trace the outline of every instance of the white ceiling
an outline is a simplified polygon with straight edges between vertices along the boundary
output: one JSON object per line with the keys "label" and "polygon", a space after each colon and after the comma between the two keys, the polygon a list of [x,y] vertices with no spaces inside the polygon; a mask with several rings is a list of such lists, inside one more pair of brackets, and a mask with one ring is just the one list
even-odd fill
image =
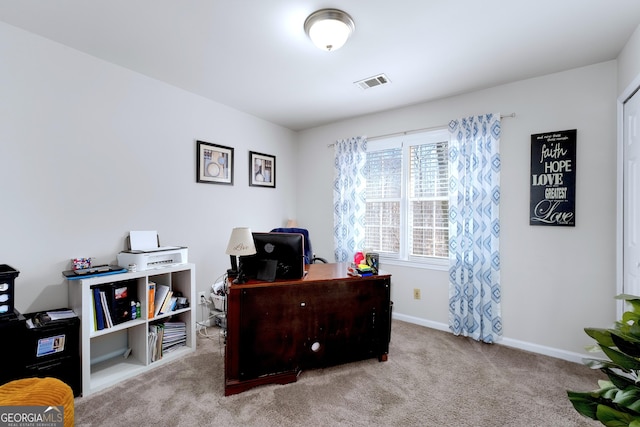
{"label": "white ceiling", "polygon": [[[356,116],[422,102],[532,77],[615,59],[640,22],[640,0],[350,0],[346,1],[292,0],[0,0],[0,20],[87,53],[291,129],[300,130]],[[342,8],[354,18],[356,32],[342,49],[332,52],[324,52],[316,48],[305,35],[303,25],[305,18],[314,11],[326,7]],[[364,91],[352,83],[384,72],[393,83]]]}

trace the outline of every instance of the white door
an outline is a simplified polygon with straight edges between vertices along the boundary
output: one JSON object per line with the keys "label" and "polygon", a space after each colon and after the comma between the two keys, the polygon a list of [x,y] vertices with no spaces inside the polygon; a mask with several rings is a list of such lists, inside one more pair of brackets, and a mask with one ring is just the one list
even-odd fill
{"label": "white door", "polygon": [[623,176],[623,293],[640,296],[640,91],[638,91],[623,105],[623,153],[624,159]]}

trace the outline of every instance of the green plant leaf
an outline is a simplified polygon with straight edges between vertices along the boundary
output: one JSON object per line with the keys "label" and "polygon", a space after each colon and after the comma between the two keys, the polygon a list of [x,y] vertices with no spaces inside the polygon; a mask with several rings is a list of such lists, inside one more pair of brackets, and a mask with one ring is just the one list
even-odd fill
{"label": "green plant leaf", "polygon": [[597,419],[596,413],[598,404],[598,400],[591,395],[593,394],[586,392],[579,392],[567,391],[568,396],[570,401],[577,412],[586,417],[591,418],[595,420]]}
{"label": "green plant leaf", "polygon": [[583,363],[587,366],[592,369],[616,368],[620,368],[618,365],[609,360],[602,359],[588,358],[583,358]]}
{"label": "green plant leaf", "polygon": [[599,345],[599,344],[596,343],[592,345],[585,346],[585,351],[588,353],[601,353],[601,349]]}
{"label": "green plant leaf", "polygon": [[609,347],[615,346],[611,337],[611,330],[607,329],[597,328],[585,328],[584,330],[590,337],[594,339],[601,345]]}
{"label": "green plant leaf", "polygon": [[613,400],[613,402],[623,407],[628,408],[640,399],[640,389],[635,386],[630,386],[623,390],[619,390]]}
{"label": "green plant leaf", "polygon": [[630,356],[636,357],[640,357],[640,339],[638,339],[629,334],[625,334],[620,332],[615,332],[610,335],[613,342],[618,349],[622,352]]}
{"label": "green plant leaf", "polygon": [[636,416],[620,411],[608,406],[601,404],[597,406],[596,412],[596,416],[599,421],[606,426],[611,427],[628,427],[632,421],[640,421],[640,417]]}
{"label": "green plant leaf", "polygon": [[598,386],[599,386],[601,390],[607,389],[615,387],[611,381],[603,380],[598,380]]}
{"label": "green plant leaf", "polygon": [[640,339],[640,324],[636,323],[634,323],[627,328],[627,330],[629,334],[634,336],[635,337],[639,337]]}
{"label": "green plant leaf", "polygon": [[619,374],[613,370],[608,368],[603,368],[602,370],[608,377],[613,385],[622,390],[626,389],[627,387],[631,386],[638,387],[633,379],[623,375]]}
{"label": "green plant leaf", "polygon": [[[616,331],[611,331],[612,336],[613,335],[617,335],[618,337],[630,342],[635,343],[640,343],[640,336],[635,334],[630,331],[614,330]],[[639,329],[640,331],[640,327],[639,325]]]}
{"label": "green plant leaf", "polygon": [[613,387],[608,389],[604,390],[601,396],[602,397],[606,400],[611,402],[612,403],[616,396],[619,391],[617,388]]}
{"label": "green plant leaf", "polygon": [[640,296],[638,296],[630,294],[620,294],[614,297],[615,299],[628,301],[630,302],[636,300],[640,301]]}
{"label": "green plant leaf", "polygon": [[638,400],[628,406],[627,407],[628,409],[640,414],[640,400]]}
{"label": "green plant leaf", "polygon": [[[636,398],[631,390],[627,393],[623,393],[615,387],[607,387],[602,389],[589,392],[583,392],[567,391],[568,398],[576,411],[582,415],[589,418],[601,420],[599,413],[602,414],[610,414],[606,417],[612,416],[614,420],[620,419],[624,415],[634,419],[640,420],[640,413],[632,409],[627,408],[624,404],[629,403],[633,405]],[[608,384],[605,380],[602,384]],[[611,400],[617,397],[617,401]],[[602,408],[610,408],[610,411]]]}
{"label": "green plant leaf", "polygon": [[637,323],[640,318],[640,313],[636,312],[626,311],[628,312],[623,313],[622,320],[625,323],[634,322],[632,323]]}
{"label": "green plant leaf", "polygon": [[640,297],[623,294],[615,298],[625,300],[632,309],[623,314],[621,321],[615,322],[614,327],[608,329],[596,328],[584,328],[585,332],[596,341],[600,349],[610,359],[587,358],[583,359],[583,363],[593,369],[600,369],[607,375],[608,380],[598,380],[599,389],[588,392],[579,392],[567,391],[570,401],[578,413],[586,417],[599,420],[604,425],[610,427],[640,427],[640,382],[636,384],[640,370]]}
{"label": "green plant leaf", "polygon": [[616,322],[615,328],[611,330],[614,331],[618,331],[624,333],[635,335],[637,335],[636,331],[635,333],[633,328],[637,328],[637,322],[631,323],[632,324],[626,323]]}
{"label": "green plant leaf", "polygon": [[633,357],[627,355],[619,351],[605,346],[601,346],[603,352],[616,364],[620,366],[618,367],[626,372],[633,370],[640,370],[640,361]]}

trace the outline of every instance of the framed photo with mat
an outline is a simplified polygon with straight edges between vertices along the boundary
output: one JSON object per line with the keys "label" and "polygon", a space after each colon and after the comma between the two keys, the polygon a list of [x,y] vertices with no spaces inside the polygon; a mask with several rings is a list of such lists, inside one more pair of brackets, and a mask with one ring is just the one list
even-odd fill
{"label": "framed photo with mat", "polygon": [[276,186],[276,157],[271,155],[250,151],[249,162],[249,185],[252,186],[275,188]]}
{"label": "framed photo with mat", "polygon": [[196,181],[200,183],[222,184],[233,185],[234,167],[234,148],[210,143],[202,141],[197,141]]}

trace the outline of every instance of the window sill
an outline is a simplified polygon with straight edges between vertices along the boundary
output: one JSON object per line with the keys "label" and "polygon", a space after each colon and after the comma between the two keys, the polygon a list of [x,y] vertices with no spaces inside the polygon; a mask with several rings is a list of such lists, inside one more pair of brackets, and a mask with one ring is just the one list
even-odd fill
{"label": "window sill", "polygon": [[428,262],[421,262],[402,260],[391,258],[380,257],[380,263],[384,270],[384,265],[393,265],[407,267],[440,271],[449,271],[449,265],[448,260],[436,260]]}

